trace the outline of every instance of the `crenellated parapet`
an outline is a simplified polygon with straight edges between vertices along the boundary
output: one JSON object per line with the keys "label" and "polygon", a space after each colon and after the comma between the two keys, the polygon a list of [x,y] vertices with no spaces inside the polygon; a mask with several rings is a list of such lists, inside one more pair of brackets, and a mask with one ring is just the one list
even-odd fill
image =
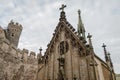
{"label": "crenellated parapet", "polygon": [[26,63],[31,64],[37,64],[38,63],[37,60],[36,53],[32,51],[30,51],[30,53],[28,57],[28,62]]}
{"label": "crenellated parapet", "polygon": [[[9,24],[8,25],[7,29],[2,29],[4,28],[0,27],[0,52],[1,50],[3,54],[4,52],[4,54],[12,56],[12,57],[17,59],[19,61],[24,62],[22,63],[26,64],[30,62],[31,65],[33,63],[31,61],[34,61],[37,59],[36,56],[37,55],[33,52],[32,52],[28,53],[30,52],[26,49],[22,49],[24,50],[17,49],[18,44],[19,40],[19,38],[21,34],[23,28],[22,25],[16,22],[16,23],[11,20]],[[28,60],[32,60],[30,61]],[[35,63],[37,62],[33,62]]]}
{"label": "crenellated parapet", "polygon": [[8,25],[8,29],[17,30],[22,30],[23,29],[21,23],[20,25],[17,21],[15,24],[15,21],[14,23],[12,19]]}
{"label": "crenellated parapet", "polygon": [[[10,42],[6,40],[1,42],[0,43],[0,48],[1,56],[0,57],[3,57],[7,55],[8,56],[10,56],[21,62],[25,64],[37,64],[38,62],[36,55],[36,53],[32,51],[30,51],[26,49],[20,50],[22,49],[16,49],[16,47],[9,43]],[[30,53],[29,54],[29,52],[30,52]]]}
{"label": "crenellated parapet", "polygon": [[27,49],[23,49],[22,52],[22,58],[24,63],[27,63],[28,59],[28,55],[29,51]]}
{"label": "crenellated parapet", "polygon": [[36,55],[36,53],[32,51],[26,50],[28,49],[23,49],[20,53],[19,55],[21,55],[21,61],[25,64],[37,64],[38,63],[37,60],[38,62]]}
{"label": "crenellated parapet", "polygon": [[36,55],[35,52],[31,51],[30,53],[30,57],[33,59],[34,59]]}
{"label": "crenellated parapet", "polygon": [[20,60],[21,60],[22,56],[22,50],[21,49],[17,49],[17,55]]}

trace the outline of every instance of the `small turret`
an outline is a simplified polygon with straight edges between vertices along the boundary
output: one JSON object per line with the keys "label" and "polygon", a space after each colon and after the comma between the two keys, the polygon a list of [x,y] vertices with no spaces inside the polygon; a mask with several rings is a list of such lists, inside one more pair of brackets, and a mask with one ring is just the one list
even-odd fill
{"label": "small turret", "polygon": [[86,42],[85,29],[81,19],[81,12],[82,11],[78,10],[78,25],[77,32],[78,30],[78,35],[80,38],[81,39],[82,39],[85,44]]}
{"label": "small turret", "polygon": [[11,20],[9,24],[8,23],[7,34],[7,38],[10,42],[12,44],[16,47],[18,46],[19,38],[21,34],[22,30],[22,25],[21,25],[17,23],[15,23]]}

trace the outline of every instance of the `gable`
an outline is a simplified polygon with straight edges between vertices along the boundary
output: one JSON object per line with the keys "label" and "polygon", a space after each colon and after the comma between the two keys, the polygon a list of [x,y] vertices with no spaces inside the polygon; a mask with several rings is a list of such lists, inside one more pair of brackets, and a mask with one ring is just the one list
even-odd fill
{"label": "gable", "polygon": [[81,50],[85,50],[85,47],[77,35],[77,31],[76,33],[75,30],[72,26],[72,25],[68,23],[70,22],[65,21],[60,21],[57,26],[54,33],[53,32],[53,36],[50,42],[47,46],[46,53],[45,51],[45,56],[48,54],[50,54],[48,53],[54,51],[55,43],[59,41],[59,43],[67,39],[71,39],[70,40],[72,44],[72,45],[76,47],[76,46]]}

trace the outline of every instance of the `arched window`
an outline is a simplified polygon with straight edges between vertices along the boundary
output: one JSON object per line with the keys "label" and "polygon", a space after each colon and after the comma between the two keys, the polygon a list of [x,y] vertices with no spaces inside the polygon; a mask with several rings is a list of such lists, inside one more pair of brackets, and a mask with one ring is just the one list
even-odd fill
{"label": "arched window", "polygon": [[60,54],[63,54],[67,52],[69,48],[69,46],[67,42],[68,41],[62,41],[61,43],[60,41],[59,50]]}

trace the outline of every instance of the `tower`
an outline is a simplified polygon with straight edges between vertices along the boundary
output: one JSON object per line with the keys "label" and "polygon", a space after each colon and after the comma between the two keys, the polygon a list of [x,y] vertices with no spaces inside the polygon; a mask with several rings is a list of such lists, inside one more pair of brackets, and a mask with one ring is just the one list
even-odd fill
{"label": "tower", "polygon": [[16,47],[18,46],[19,38],[21,34],[22,30],[22,25],[21,25],[17,23],[15,23],[11,20],[9,24],[8,23],[7,32],[7,38],[10,42],[12,44]]}

